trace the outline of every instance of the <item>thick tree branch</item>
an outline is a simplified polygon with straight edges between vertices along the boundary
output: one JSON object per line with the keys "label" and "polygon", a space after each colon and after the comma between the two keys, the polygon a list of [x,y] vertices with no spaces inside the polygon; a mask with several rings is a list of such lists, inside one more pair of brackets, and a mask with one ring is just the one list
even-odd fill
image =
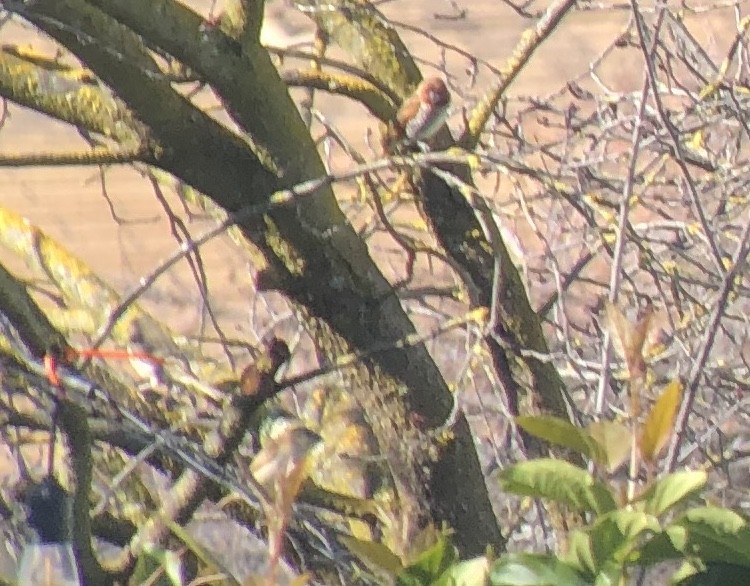
{"label": "thick tree branch", "polygon": [[[33,5],[27,17],[67,47],[116,92],[153,134],[155,163],[195,187],[229,211],[262,201],[281,188],[294,186],[297,178],[324,177],[325,171],[311,139],[266,51],[260,45],[236,58],[233,41],[212,30],[200,51],[225,53],[227,66],[213,76],[217,89],[238,120],[249,104],[263,104],[268,117],[241,118],[251,132],[255,153],[244,142],[173,91],[168,83],[140,67],[118,58],[118,38],[87,25],[101,18],[82,16],[96,10],[73,0],[58,2],[41,0]],[[364,244],[349,225],[337,205],[329,186],[325,185],[315,197],[304,198],[284,207],[273,208],[264,218],[255,217],[240,224],[244,232],[282,276],[282,288],[288,297],[299,304],[309,329],[331,361],[353,347],[363,352],[389,343],[392,347],[415,330],[390,287],[370,258]],[[399,492],[398,506],[406,519],[405,539],[399,538],[397,546],[408,550],[411,535],[432,517],[427,481],[423,476],[429,460],[429,442],[408,418],[407,405],[428,406],[430,420],[445,421],[454,402],[436,366],[423,345],[373,353],[351,372],[350,385],[372,421],[381,452],[386,455]],[[232,75],[254,79],[250,94],[229,95]],[[188,16],[188,33],[201,42],[200,23]],[[272,162],[262,153],[264,140],[273,148]],[[494,539],[472,538],[477,548]],[[160,22],[153,14],[144,17],[151,22]],[[167,29],[179,37],[180,29]],[[259,153],[269,170],[255,156]],[[222,60],[210,62],[221,68]],[[101,44],[107,44],[110,50],[102,51]]]}
{"label": "thick tree branch", "polygon": [[62,74],[39,66],[20,58],[5,50],[0,50],[0,95],[20,104],[44,113],[54,118],[102,135],[112,138],[122,143],[140,142],[144,129],[136,123],[123,104],[113,100],[109,93],[98,86],[72,79]]}

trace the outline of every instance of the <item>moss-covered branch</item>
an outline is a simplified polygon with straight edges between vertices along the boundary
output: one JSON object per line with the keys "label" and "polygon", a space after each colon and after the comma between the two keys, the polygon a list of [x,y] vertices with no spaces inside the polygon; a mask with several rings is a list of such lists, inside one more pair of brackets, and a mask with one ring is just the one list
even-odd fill
{"label": "moss-covered branch", "polygon": [[[257,40],[262,2],[238,2],[236,27],[212,26],[182,4],[165,0],[152,2],[116,0],[40,0],[27,8],[27,18],[70,50],[126,104],[131,116],[148,131],[146,159],[199,190],[228,212],[266,203],[272,193],[326,175],[314,144],[265,48]],[[424,434],[413,426],[407,412],[412,408],[430,424],[440,425],[452,411],[453,398],[423,345],[395,350],[397,343],[415,332],[405,312],[337,205],[329,183],[322,183],[318,193],[242,221],[239,227],[277,276],[276,285],[298,306],[310,332],[330,360],[353,349],[368,357],[346,374],[348,383],[371,419],[381,452],[387,456],[405,509],[412,518],[412,529],[430,517],[453,524],[458,541],[467,552],[479,553],[486,543],[501,544],[466,421],[460,416],[451,442],[431,475],[422,474],[429,466],[430,445]],[[422,181],[425,206],[439,240],[449,254],[470,276],[475,305],[504,309],[503,335],[488,337],[498,369],[507,372],[507,382],[540,395],[543,406],[558,412],[562,387],[551,364],[529,358],[522,350],[547,353],[540,327],[518,278],[505,278],[502,304],[493,299],[494,262],[501,261],[503,274],[517,273],[500,249],[493,249],[466,193],[440,175],[427,170]],[[421,76],[393,27],[365,0],[338,0],[319,10],[315,2],[300,2],[321,28],[361,66],[397,95],[406,96]],[[143,62],[147,47],[173,56],[211,86],[247,136],[239,136],[200,110]],[[470,187],[471,173],[465,165],[445,165],[442,170]],[[370,353],[390,343],[394,350]],[[446,129],[439,139],[450,142]]]}
{"label": "moss-covered branch", "polygon": [[68,77],[61,73],[47,69],[19,57],[6,50],[0,50],[0,95],[17,103],[44,113],[54,118],[125,143],[139,142],[137,136],[145,131],[137,124],[123,104],[118,102],[103,88]]}
{"label": "moss-covered branch", "polygon": [[305,71],[291,71],[283,73],[283,79],[286,84],[291,87],[297,86],[317,89],[337,95],[348,97],[360,103],[368,109],[375,117],[384,122],[392,120],[396,111],[395,106],[372,84],[367,81],[353,76],[341,74],[335,74],[313,69]]}

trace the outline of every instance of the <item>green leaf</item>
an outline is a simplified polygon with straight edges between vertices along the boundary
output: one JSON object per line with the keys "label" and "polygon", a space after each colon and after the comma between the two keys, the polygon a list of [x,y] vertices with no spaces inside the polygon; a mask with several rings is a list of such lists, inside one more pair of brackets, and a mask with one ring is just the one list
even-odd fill
{"label": "green leaf", "polygon": [[522,462],[505,469],[499,476],[503,490],[516,494],[546,499],[563,504],[578,512],[591,511],[601,514],[616,509],[616,504],[606,485],[597,481],[586,471],[562,460],[546,459],[537,459],[532,461]]}
{"label": "green leaf", "polygon": [[669,535],[665,532],[661,532],[650,539],[637,551],[633,555],[630,561],[645,566],[654,565],[666,561],[684,557],[683,553],[677,549],[670,540]]}
{"label": "green leaf", "polygon": [[614,563],[610,563],[597,574],[594,582],[594,586],[620,586],[626,583],[624,579],[625,569],[623,566]]}
{"label": "green leaf", "polygon": [[408,567],[397,577],[397,586],[424,586],[433,584],[458,560],[457,551],[447,537],[443,537],[436,544],[420,555],[417,561]]}
{"label": "green leaf", "polygon": [[362,561],[369,567],[379,571],[384,572],[392,577],[398,576],[404,569],[399,557],[395,554],[384,544],[365,540],[358,539],[352,536],[340,535],[339,539],[349,551]]}
{"label": "green leaf", "polygon": [[625,573],[625,569],[623,565],[612,562],[609,562],[596,576],[594,582],[594,586],[620,586],[626,583],[623,578]]}
{"label": "green leaf", "polygon": [[663,514],[673,507],[702,489],[708,480],[708,474],[704,471],[680,471],[665,476],[654,483],[650,488],[637,498],[635,502],[642,502],[645,512],[658,516]]}
{"label": "green leaf", "polygon": [[577,529],[572,531],[569,536],[568,552],[560,556],[561,561],[566,563],[584,575],[591,577],[595,576],[597,564],[594,557],[589,536],[584,530]]}
{"label": "green leaf", "polygon": [[490,586],[557,586],[563,584],[567,586],[587,586],[591,583],[586,581],[571,567],[552,556],[532,554],[508,554],[503,556],[494,563],[490,575]]}
{"label": "green leaf", "polygon": [[750,567],[750,528],[744,518],[730,510],[717,507],[701,507],[692,509],[677,519],[661,533],[657,535],[642,548],[636,561],[645,564],[651,564],[668,559],[687,556],[696,557],[706,563],[713,562],[721,562]]}
{"label": "green leaf", "polygon": [[639,545],[638,538],[644,531],[659,532],[661,528],[656,518],[643,512],[624,510],[616,510],[601,516],[590,528],[575,530],[571,534],[569,551],[561,559],[573,567],[591,576],[597,576],[603,573],[615,574],[621,571],[631,551]]}
{"label": "green leaf", "polygon": [[[675,536],[672,543],[680,543],[677,539],[685,539],[682,543],[684,552],[693,555],[697,555],[705,562],[723,562],[750,567],[750,527],[744,518],[731,510],[717,507],[700,507],[689,511],[675,523],[667,529],[667,533]],[[685,531],[678,531],[679,527]]]}
{"label": "green leaf", "polygon": [[448,569],[432,586],[486,586],[489,572],[489,560],[485,557],[479,557],[474,559],[455,564]]}
{"label": "green leaf", "polygon": [[682,395],[682,385],[679,380],[674,380],[668,384],[651,410],[644,425],[640,441],[641,454],[647,462],[655,462],[658,458],[659,454],[668,441],[672,434],[676,415]]}
{"label": "green leaf", "polygon": [[624,425],[618,422],[603,420],[589,424],[586,429],[591,438],[598,443],[601,447],[605,455],[605,464],[608,471],[613,472],[623,464],[629,457],[631,448],[631,431]]}
{"label": "green leaf", "polygon": [[676,582],[682,586],[722,586],[729,585],[750,584],[750,569],[746,567],[729,564],[709,564],[706,570],[692,575],[684,580]]}
{"label": "green leaf", "polygon": [[598,568],[602,568],[608,562],[613,562],[622,565],[631,551],[639,545],[637,539],[644,531],[659,532],[661,528],[657,520],[653,517],[642,512],[623,510],[618,510],[601,517],[588,531],[594,556],[597,561]]}
{"label": "green leaf", "polygon": [[575,426],[562,418],[550,416],[520,416],[515,418],[516,423],[531,435],[553,444],[565,447],[581,454],[601,464],[606,463],[606,455],[604,450],[592,436],[585,430]]}

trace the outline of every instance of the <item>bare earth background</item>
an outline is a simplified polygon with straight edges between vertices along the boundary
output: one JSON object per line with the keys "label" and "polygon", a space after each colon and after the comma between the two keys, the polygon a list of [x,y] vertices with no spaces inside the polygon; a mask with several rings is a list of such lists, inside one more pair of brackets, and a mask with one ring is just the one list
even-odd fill
{"label": "bare earth background", "polygon": [[[65,167],[61,168],[0,168],[0,204],[17,211],[64,244],[109,282],[124,291],[133,286],[176,246],[164,214],[149,184],[136,169],[124,167],[106,169],[105,176],[96,168]],[[458,21],[434,16],[454,14],[449,2],[415,1],[386,3],[380,8],[394,21],[421,28],[438,39],[466,51],[496,67],[501,67],[529,23],[498,1],[476,0],[460,4],[467,14]],[[561,87],[564,82],[587,71],[589,61],[620,32],[627,16],[624,11],[573,13],[535,56],[508,95],[544,95]],[[79,135],[41,115],[13,105],[0,134],[0,152],[27,153],[61,152],[86,148]],[[230,243],[217,241],[202,249],[206,265],[211,267],[211,287],[215,295],[220,295],[222,316],[235,320],[239,328],[246,330],[251,289],[247,272]],[[146,294],[152,308],[182,333],[197,327],[200,318],[199,299],[185,266],[163,278]],[[311,28],[306,19],[279,0],[268,2],[268,18],[263,37],[272,45],[282,46],[309,39]],[[362,143],[366,130],[378,128],[361,107],[347,101],[319,94],[314,105],[353,141]],[[474,87],[468,87],[467,61],[448,54],[447,68],[453,77],[455,111],[451,123],[454,128],[461,124],[460,106],[471,103],[488,88],[493,78],[482,70]],[[420,60],[424,75],[431,71],[429,64],[441,64],[441,49],[423,35],[403,30],[401,35]],[[637,89],[641,83],[641,71],[623,64],[612,64],[608,82],[614,90]],[[13,24],[0,30],[1,43],[41,43],[28,29]],[[722,22],[704,21],[697,32],[709,52],[720,45]],[[212,3],[204,0],[188,3],[206,16]],[[192,225],[198,233],[209,225],[195,220]]]}
{"label": "bare earth background", "polygon": [[[137,171],[126,167],[107,169],[105,179],[96,168],[69,167],[46,169],[36,168],[0,169],[0,204],[13,208],[67,246],[103,277],[123,291],[134,285],[142,275],[149,273],[176,246],[161,208],[153,196],[151,186]],[[393,19],[423,28],[439,39],[462,48],[499,67],[510,53],[526,23],[498,2],[483,0],[464,3],[467,13],[465,20],[439,20],[432,17],[435,12],[451,13],[449,2],[393,2],[382,7]],[[584,71],[588,60],[617,33],[624,14],[614,12],[605,21],[600,14],[579,14],[567,19],[548,50],[542,51],[513,89],[513,93],[547,93],[575,74]],[[0,134],[0,152],[58,152],[85,148],[85,144],[75,133],[41,115],[14,106]],[[237,260],[232,244],[217,241],[203,249],[204,261],[212,268],[210,286],[221,298],[221,312],[244,330],[247,326],[249,298],[252,292],[245,265]],[[185,265],[160,281],[149,292],[146,298],[177,330],[186,333],[199,326],[198,296]],[[282,45],[310,38],[307,20],[279,1],[269,3],[266,37],[273,45]],[[329,121],[360,142],[367,128],[376,128],[363,109],[344,100],[320,95],[315,104],[327,117]],[[439,48],[423,37],[404,31],[405,42],[425,61],[439,63]],[[491,81],[485,73],[474,88],[466,88],[467,76],[458,69],[455,86],[466,93],[454,99],[456,104],[478,97]],[[0,43],[38,42],[21,26],[9,26],[0,30]],[[190,3],[206,15],[211,2]],[[110,201],[101,195],[103,183]],[[192,224],[200,232],[201,223]]]}
{"label": "bare earth background", "polygon": [[[141,276],[150,272],[175,246],[164,214],[148,183],[137,170],[125,167],[107,169],[104,177],[97,168],[66,167],[62,168],[0,168],[0,204],[14,209],[67,246],[107,280],[123,291],[136,284]],[[498,1],[485,0],[458,3],[467,13],[461,20],[434,17],[453,14],[450,2],[414,1],[385,3],[381,8],[394,21],[421,28],[438,39],[466,51],[496,67],[501,67],[529,23]],[[622,10],[573,13],[535,56],[508,95],[544,95],[557,89],[566,81],[587,71],[589,61],[620,32],[627,16]],[[41,115],[13,105],[0,134],[0,152],[25,153],[61,152],[86,148],[79,135]],[[252,293],[246,269],[228,242],[214,242],[203,249],[205,263],[212,268],[211,286],[215,294],[221,294],[221,312],[243,330],[247,327],[249,298]],[[145,297],[177,330],[186,333],[199,325],[198,297],[185,265],[159,281]],[[269,2],[264,36],[271,45],[283,46],[309,39],[311,28],[306,19],[279,0]],[[362,108],[347,101],[318,94],[315,105],[327,118],[328,122],[342,130],[352,141],[362,143],[366,130],[378,127]],[[488,88],[493,79],[483,69],[473,87],[468,87],[467,62],[448,53],[447,68],[452,75],[455,112],[451,123],[454,128],[461,124],[460,106],[471,103]],[[431,71],[430,64],[442,64],[440,48],[424,36],[403,29],[402,36],[419,59],[425,75]],[[614,90],[636,89],[641,85],[641,71],[624,63],[611,65],[609,83]],[[0,30],[0,43],[33,43],[37,47],[45,45],[26,28],[12,23]],[[704,21],[696,32],[710,53],[721,45],[723,22]],[[207,16],[211,3],[205,0],[188,3]],[[197,232],[209,224],[193,222]]]}

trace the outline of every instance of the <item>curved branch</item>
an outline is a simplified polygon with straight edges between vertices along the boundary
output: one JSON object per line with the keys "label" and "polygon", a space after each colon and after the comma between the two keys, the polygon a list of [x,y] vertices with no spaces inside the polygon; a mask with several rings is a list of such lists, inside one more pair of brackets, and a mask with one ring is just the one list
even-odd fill
{"label": "curved branch", "polygon": [[[266,50],[254,42],[240,44],[180,5],[162,0],[151,3],[110,0],[39,0],[26,8],[26,17],[73,52],[120,97],[151,132],[155,164],[206,194],[229,213],[254,204],[265,205],[272,193],[327,176],[314,144]],[[396,547],[408,552],[413,537],[429,520],[446,521],[458,529],[462,546],[479,555],[488,543],[502,544],[466,421],[460,417],[455,429],[457,440],[448,449],[451,458],[429,478],[433,440],[407,416],[411,408],[424,415],[437,426],[449,419],[455,401],[424,345],[400,347],[400,342],[416,331],[396,296],[338,206],[329,183],[321,182],[317,194],[266,210],[264,217],[252,216],[238,225],[280,275],[283,293],[299,307],[308,328],[330,361],[355,349],[368,356],[347,373],[349,386],[372,421],[380,452],[386,457],[400,497],[395,505],[405,521],[404,531],[394,537]],[[143,67],[120,57],[123,38],[111,34],[105,19],[102,28],[92,27],[84,14],[103,21],[94,3],[147,41],[148,45],[172,54],[209,81],[235,119],[250,134],[250,141],[235,134],[173,90],[169,83]],[[391,86],[402,96],[419,75],[415,65],[401,67],[396,60],[411,58],[399,48],[398,36],[373,14],[361,14],[365,3],[352,3],[360,30],[369,25],[387,41],[379,50],[393,57]],[[391,350],[367,354],[372,348],[390,345]],[[473,481],[470,489],[465,480],[467,470]]]}
{"label": "curved branch", "polygon": [[36,358],[40,359],[46,354],[52,352],[62,354],[67,346],[66,340],[54,328],[45,315],[29,295],[25,287],[0,263],[0,308],[16,329],[21,338]]}
{"label": "curved branch", "polygon": [[6,50],[0,50],[0,95],[20,104],[81,128],[112,138],[122,143],[140,142],[145,129],[135,121],[123,104],[113,99],[111,95],[101,87],[73,79],[60,73],[55,72],[18,57]]}
{"label": "curved branch", "polygon": [[73,501],[73,542],[77,557],[86,583],[102,585],[114,583],[114,576],[107,573],[98,562],[92,546],[91,520],[89,510],[89,495],[91,488],[93,465],[91,452],[92,440],[85,409],[64,398],[58,405],[58,423],[68,442],[72,463],[72,469],[75,480],[75,489]]}
{"label": "curved branch", "polygon": [[328,2],[319,2],[315,0],[295,0],[296,8],[309,16],[340,46],[346,49],[350,57],[364,69],[381,81],[396,95],[404,99],[419,82],[421,75],[417,66],[395,29],[389,25],[386,19],[366,0],[335,0]]}
{"label": "curved branch", "polygon": [[375,117],[384,122],[394,119],[396,110],[391,101],[372,84],[362,79],[349,75],[333,74],[318,70],[310,70],[300,71],[285,71],[281,77],[287,85],[293,87],[304,87],[318,89],[336,95],[348,97],[364,105]]}
{"label": "curved branch", "polygon": [[41,166],[48,167],[78,165],[106,165],[141,162],[148,159],[149,153],[143,148],[139,146],[134,148],[114,150],[106,147],[95,147],[87,151],[56,153],[0,153],[0,167],[22,167]]}

